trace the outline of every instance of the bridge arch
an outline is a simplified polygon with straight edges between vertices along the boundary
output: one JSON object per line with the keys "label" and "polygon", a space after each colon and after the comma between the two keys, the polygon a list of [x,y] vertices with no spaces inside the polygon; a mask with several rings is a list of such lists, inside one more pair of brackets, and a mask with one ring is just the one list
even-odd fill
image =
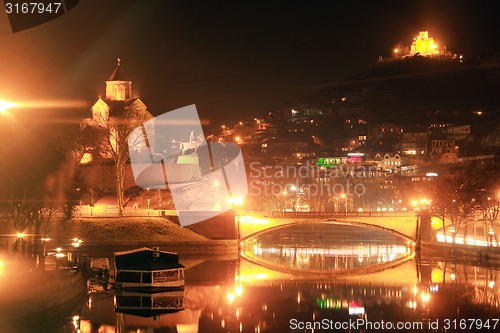
{"label": "bridge arch", "polygon": [[417,219],[415,216],[399,217],[349,217],[343,218],[313,217],[305,218],[301,217],[293,218],[269,217],[239,216],[240,240],[245,240],[274,230],[278,230],[289,226],[298,225],[302,225],[322,223],[341,224],[353,225],[363,227],[375,228],[389,232],[410,241],[415,242],[416,238]]}

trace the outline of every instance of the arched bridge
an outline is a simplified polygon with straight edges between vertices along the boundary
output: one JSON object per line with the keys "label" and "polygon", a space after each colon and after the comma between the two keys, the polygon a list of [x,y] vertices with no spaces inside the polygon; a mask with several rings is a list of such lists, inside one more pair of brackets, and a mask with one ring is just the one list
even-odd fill
{"label": "arched bridge", "polygon": [[263,214],[244,215],[238,216],[240,239],[243,240],[270,231],[293,225],[304,224],[327,223],[338,223],[371,227],[387,231],[413,241],[416,241],[417,227],[417,217],[409,213],[405,215],[397,215],[385,216],[381,215],[371,216],[361,216],[357,214],[348,215],[330,214],[291,213],[271,216],[271,214],[267,215]]}

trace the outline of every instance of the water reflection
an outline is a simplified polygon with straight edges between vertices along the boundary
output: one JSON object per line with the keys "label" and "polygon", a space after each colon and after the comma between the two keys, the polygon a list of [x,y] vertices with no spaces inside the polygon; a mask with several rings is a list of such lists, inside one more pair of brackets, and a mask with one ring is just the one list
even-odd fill
{"label": "water reflection", "polygon": [[372,268],[376,265],[397,261],[409,257],[413,250],[413,242],[408,241],[384,231],[375,230],[364,227],[329,224],[318,225],[303,225],[288,227],[283,230],[273,231],[246,241],[243,245],[244,256],[265,265],[269,265],[275,269],[286,269],[299,273],[313,273],[350,274],[368,268]]}
{"label": "water reflection", "polygon": [[[295,323],[331,321],[337,323],[361,319],[374,325],[382,321],[387,322],[421,323],[422,327],[412,331],[429,332],[428,326],[438,320],[442,325],[435,332],[453,332],[482,331],[475,329],[444,329],[444,321],[449,319],[449,325],[462,319],[490,319],[490,325],[500,315],[498,299],[499,271],[486,267],[477,267],[451,262],[436,262],[427,259],[423,261],[407,263],[415,267],[410,272],[415,283],[409,284],[407,280],[398,282],[371,281],[362,284],[357,281],[307,278],[296,280],[274,279],[271,275],[258,281],[243,278],[248,275],[245,260],[220,263],[206,262],[210,265],[230,265],[234,270],[234,275],[228,276],[216,285],[187,282],[184,297],[183,311],[146,317],[113,312],[113,298],[94,294],[91,309],[83,308],[80,333],[98,332],[149,332],[153,333],[172,332],[313,332],[305,329],[293,329]],[[409,270],[406,264],[388,270],[398,276]],[[350,332],[379,332],[381,329],[366,329],[361,327]],[[331,331],[348,332],[346,328]],[[393,330],[400,333],[412,330]],[[234,297],[228,298],[228,293],[234,293]],[[329,330],[314,330],[314,332],[325,332]],[[368,274],[367,281],[374,275]],[[240,291],[235,293],[239,285]]]}
{"label": "water reflection", "polygon": [[152,293],[117,291],[115,297],[115,312],[130,314],[137,316],[148,317],[153,317],[161,314],[177,312],[183,310],[183,306],[184,290],[177,291]]}
{"label": "water reflection", "polygon": [[[149,300],[132,301],[126,305],[146,307],[151,312],[141,315],[114,311],[123,305],[112,292],[92,294],[73,315],[79,317],[76,321],[69,317],[58,333],[139,332],[155,333],[166,332],[197,332],[201,333],[234,332],[250,333],[263,332],[313,332],[299,323],[342,323],[360,319],[373,325],[346,329],[315,329],[314,332],[381,332],[376,323],[409,323],[415,325],[410,329],[390,329],[395,332],[465,332],[498,331],[499,322],[494,330],[495,319],[500,318],[500,272],[494,266],[476,266],[456,260],[449,261],[424,257],[412,260],[399,260],[408,257],[407,241],[384,233],[372,232],[354,227],[332,231],[317,227],[313,229],[281,230],[279,234],[261,236],[245,250],[266,264],[242,257],[237,260],[208,260],[201,258],[190,264],[180,261],[187,267],[185,273],[186,283],[183,295],[173,295],[182,298],[182,310],[174,313],[158,313],[149,307],[155,301]],[[335,268],[335,259],[353,266],[357,273],[337,276],[308,274],[297,274],[296,270],[329,269]],[[459,325],[463,319],[481,319],[482,327],[472,326],[464,329]],[[296,244],[297,251],[295,269],[291,271],[282,267],[292,267]],[[288,257],[283,264],[276,263],[282,253]],[[390,265],[382,266],[383,254]],[[325,265],[318,262],[322,254],[325,259]],[[362,270],[373,266],[381,268],[375,270]],[[256,243],[261,251],[254,252]],[[357,260],[360,252],[364,261]],[[39,328],[32,332],[45,332]],[[491,328],[485,330],[487,322]]]}

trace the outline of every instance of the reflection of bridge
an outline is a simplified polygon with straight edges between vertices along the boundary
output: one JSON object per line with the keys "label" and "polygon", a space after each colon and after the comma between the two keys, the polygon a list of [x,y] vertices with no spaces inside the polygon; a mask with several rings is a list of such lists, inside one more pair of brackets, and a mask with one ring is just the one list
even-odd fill
{"label": "reflection of bridge", "polygon": [[416,238],[417,217],[409,213],[405,215],[399,215],[391,214],[391,216],[385,216],[381,214],[376,216],[368,216],[370,215],[361,216],[355,213],[345,216],[337,214],[331,215],[323,213],[322,214],[302,213],[292,213],[288,214],[280,214],[279,216],[251,215],[244,215],[239,217],[240,238],[244,240],[250,237],[256,236],[262,233],[286,227],[287,226],[302,224],[329,223],[339,223],[379,228],[408,239],[415,240]]}
{"label": "reflection of bridge", "polygon": [[346,276],[338,276],[334,278],[326,276],[316,276],[309,274],[295,274],[291,271],[286,273],[284,270],[276,270],[258,263],[256,261],[243,259],[240,263],[239,272],[241,281],[246,285],[271,285],[277,282],[292,281],[314,281],[320,283],[320,281],[333,281],[350,285],[395,286],[401,287],[419,283],[415,262],[411,260],[400,261],[392,267],[387,266],[386,269]]}

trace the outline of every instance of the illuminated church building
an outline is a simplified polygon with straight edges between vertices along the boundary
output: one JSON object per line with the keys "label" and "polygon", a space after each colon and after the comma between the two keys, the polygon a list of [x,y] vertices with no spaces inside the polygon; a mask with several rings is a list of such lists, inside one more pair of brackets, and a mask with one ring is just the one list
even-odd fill
{"label": "illuminated church building", "polygon": [[[80,127],[84,132],[86,127],[103,128],[111,126],[110,131],[113,131],[113,126],[109,124],[109,119],[117,119],[135,121],[139,119],[143,120],[154,118],[147,109],[147,106],[137,97],[132,97],[132,81],[129,80],[122,67],[119,59],[117,59],[117,66],[106,82],[106,93],[104,98],[99,97],[91,109],[91,117],[84,119]],[[108,153],[101,151],[92,150],[84,153],[80,161],[83,168],[81,170],[87,183],[92,187],[101,187],[114,188],[115,170],[111,162],[112,156]],[[125,188],[135,185],[130,165],[127,163],[125,167]],[[110,136],[110,143],[116,145],[114,138]]]}
{"label": "illuminated church building", "polygon": [[147,110],[146,105],[138,98],[132,98],[132,83],[127,77],[121,66],[119,57],[117,60],[117,66],[106,82],[106,96],[104,99],[100,98],[92,107],[92,117],[96,124],[104,126],[103,122],[107,121],[109,117],[115,116],[129,118],[146,115],[152,119],[152,115]]}
{"label": "illuminated church building", "polygon": [[440,53],[435,43],[433,38],[428,36],[428,31],[421,31],[418,37],[416,37],[411,45],[410,51],[410,55],[414,55],[418,54],[422,56],[432,56],[437,55]]}

